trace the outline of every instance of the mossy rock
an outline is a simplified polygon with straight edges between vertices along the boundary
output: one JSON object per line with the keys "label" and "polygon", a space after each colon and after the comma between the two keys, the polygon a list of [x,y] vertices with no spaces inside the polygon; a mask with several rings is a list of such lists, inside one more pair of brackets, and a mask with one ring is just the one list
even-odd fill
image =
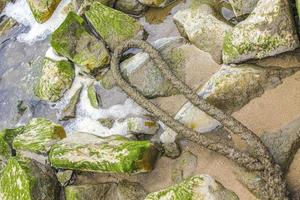
{"label": "mossy rock", "polygon": [[257,2],[257,6],[249,16],[249,17],[235,26],[231,31],[227,32],[224,40],[223,51],[223,63],[237,63],[251,59],[258,59],[282,53],[287,51],[291,51],[299,47],[299,41],[296,29],[294,24],[294,20],[290,10],[290,3],[286,0],[266,0]]}
{"label": "mossy rock", "polygon": [[97,2],[101,3],[107,6],[112,7],[115,5],[115,1],[117,0],[72,0],[72,3],[73,7],[77,13],[81,15],[81,14],[85,13],[84,12],[92,3]]}
{"label": "mossy rock", "polygon": [[111,50],[115,49],[117,46],[126,41],[133,38],[142,38],[144,30],[142,25],[138,21],[131,17],[119,11],[115,10],[100,3],[96,2],[91,5],[89,10],[85,12],[85,15],[90,24],[92,25],[95,30],[107,44]]}
{"label": "mossy rock", "polygon": [[80,66],[82,70],[88,73],[92,72],[98,69],[104,68],[109,64],[110,60],[110,56],[108,51],[103,43],[95,37],[86,31],[85,26],[84,19],[79,16],[74,12],[70,12],[62,24],[53,33],[51,37],[51,45],[56,52],[57,53],[68,58],[76,64]]}
{"label": "mossy rock", "polygon": [[60,189],[56,178],[51,168],[45,166],[35,161],[28,159],[23,159],[11,158],[3,170],[0,177],[0,196],[2,200],[55,200],[59,199],[59,195]]}
{"label": "mossy rock", "polygon": [[49,19],[52,15],[58,5],[61,1],[62,0],[27,0],[28,3],[32,13],[34,17],[38,23],[43,23]]}
{"label": "mossy rock", "polygon": [[119,10],[125,13],[133,15],[140,15],[146,10],[147,6],[143,4],[142,4],[137,0],[117,0],[115,5],[115,9]]}
{"label": "mossy rock", "polygon": [[87,92],[88,98],[92,107],[95,107],[93,108],[98,109],[100,104],[101,104],[101,99],[99,95],[100,94],[97,94],[94,84],[90,84],[87,89]]}
{"label": "mossy rock", "polygon": [[141,3],[148,6],[153,7],[165,7],[170,4],[176,1],[177,0],[139,0],[140,2]]}
{"label": "mossy rock", "polygon": [[34,92],[36,96],[43,100],[54,102],[60,99],[67,90],[71,87],[73,80],[75,76],[75,72],[72,63],[68,61],[63,60],[59,61],[54,61],[50,59],[46,58],[44,60],[41,77],[38,79],[36,84],[34,88]]}
{"label": "mossy rock", "polygon": [[23,133],[15,137],[13,141],[13,148],[18,151],[20,150],[23,151],[29,151],[29,152],[45,154],[50,150],[51,146],[57,142],[58,141],[66,137],[66,135],[65,131],[63,127],[50,121],[46,119],[40,118],[35,118],[30,121],[25,127]]}
{"label": "mossy rock", "polygon": [[126,173],[130,174],[132,173],[147,172],[152,170],[158,154],[158,151],[154,145],[149,141],[132,141],[120,136],[114,136],[106,138],[95,137],[88,134],[87,133],[82,142],[77,139],[75,141],[67,138],[64,140],[53,146],[50,152],[49,157],[51,164],[54,168],[70,169],[82,171],[104,172],[111,173]]}
{"label": "mossy rock", "polygon": [[12,150],[8,143],[5,141],[3,132],[0,132],[0,174],[2,170],[5,166],[7,161],[12,155]]}
{"label": "mossy rock", "polygon": [[230,191],[223,187],[220,183],[216,182],[213,178],[208,175],[201,175],[195,176],[189,178],[178,184],[169,187],[163,190],[157,192],[151,193],[144,200],[197,200],[201,199],[206,200],[212,199],[219,200],[237,200],[239,199],[236,194]]}
{"label": "mossy rock", "polygon": [[256,7],[257,3],[260,0],[229,0],[229,4],[230,3],[236,17],[238,17],[251,13],[254,9]]}
{"label": "mossy rock", "polygon": [[[3,16],[3,17],[0,23],[0,36],[3,36],[15,26],[17,25],[17,23],[14,19],[9,17]],[[0,2],[0,6],[1,8],[1,4]],[[1,9],[0,7],[0,11],[1,13]],[[1,0],[0,1],[1,3]]]}

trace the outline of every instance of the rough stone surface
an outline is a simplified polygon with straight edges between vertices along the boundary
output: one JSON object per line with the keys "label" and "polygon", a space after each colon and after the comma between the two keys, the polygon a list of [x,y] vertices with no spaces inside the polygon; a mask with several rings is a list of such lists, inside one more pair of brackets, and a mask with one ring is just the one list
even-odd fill
{"label": "rough stone surface", "polygon": [[218,19],[215,15],[214,11],[206,4],[202,4],[197,7],[187,8],[189,9],[179,11],[175,14],[173,18],[176,25],[178,29],[182,36],[186,37],[190,42],[202,50],[207,52],[211,54],[212,58],[218,63],[222,63],[222,53],[224,37],[226,33],[232,29],[232,27],[226,23]]}
{"label": "rough stone surface", "polygon": [[56,176],[60,184],[63,186],[67,185],[71,179],[73,174],[73,171],[71,170],[63,170],[65,171],[60,171],[56,173]]}
{"label": "rough stone surface", "polygon": [[256,6],[259,0],[229,0],[229,2],[231,5],[235,15],[238,17],[241,16],[248,14],[252,12]]}
{"label": "rough stone surface", "polygon": [[157,132],[159,128],[158,124],[154,121],[150,119],[138,117],[131,117],[127,119],[127,129],[128,133],[139,134],[144,134],[153,135]]}
{"label": "rough stone surface", "polygon": [[81,87],[77,89],[70,99],[69,101],[63,109],[60,118],[62,120],[66,120],[77,117],[76,116],[76,107],[78,102],[80,98],[80,96],[83,86],[81,86]]}
{"label": "rough stone surface", "polygon": [[207,200],[211,199],[222,200],[238,200],[239,198],[232,192],[223,187],[220,183],[216,182],[213,178],[207,175],[200,175],[189,178],[182,182],[160,191],[149,194],[144,200],[172,200],[195,199],[200,199]]}
{"label": "rough stone surface", "polygon": [[164,151],[164,156],[169,157],[174,159],[175,158],[179,157],[181,153],[181,150],[179,145],[175,142],[171,143],[164,143],[163,142],[162,147]]}
{"label": "rough stone surface", "polygon": [[56,52],[61,55],[66,57],[81,67],[82,70],[89,73],[97,69],[100,69],[107,66],[110,61],[110,56],[108,51],[102,41],[98,40],[98,39],[87,32],[84,26],[84,20],[79,16],[73,12],[69,12],[68,16],[66,18],[62,24],[53,33],[51,37],[51,45]]}
{"label": "rough stone surface", "polygon": [[145,5],[152,7],[164,7],[174,2],[176,0],[139,0],[139,2]]}
{"label": "rough stone surface", "polygon": [[[12,18],[4,16],[0,17],[2,18],[0,24],[0,36],[3,36],[10,30],[15,26],[17,25],[17,22]],[[0,1],[0,14],[1,12],[1,0]]]}
{"label": "rough stone surface", "polygon": [[115,9],[122,11],[122,12],[134,15],[140,15],[145,11],[147,7],[139,2],[138,0],[117,0],[116,4],[115,5]]}
{"label": "rough stone surface", "polygon": [[49,19],[52,15],[61,0],[27,0],[33,15],[38,23],[43,23]]}
{"label": "rough stone surface", "polygon": [[50,150],[51,146],[57,142],[58,141],[66,137],[66,135],[65,131],[63,127],[50,121],[46,119],[40,118],[35,118],[30,121],[25,127],[23,133],[15,137],[13,141],[13,148],[17,150],[17,151],[21,150],[28,151],[36,153],[40,153],[45,154]]}
{"label": "rough stone surface", "polygon": [[115,122],[115,120],[110,118],[102,118],[98,120],[102,126],[107,127],[105,128],[111,129],[113,126]]}
{"label": "rough stone surface", "polygon": [[144,30],[141,24],[133,18],[119,11],[115,10],[100,3],[95,2],[91,6],[89,10],[84,13],[87,19],[96,31],[112,50],[114,49],[123,42],[130,39],[135,38],[142,38]]}
{"label": "rough stone surface", "polygon": [[291,14],[288,0],[266,0],[264,1],[259,1],[256,7],[248,18],[237,25],[230,31],[225,36],[223,52],[223,59],[224,63],[238,63],[250,59],[261,58],[278,54],[284,52],[293,50],[300,46],[292,15]]}
{"label": "rough stone surface", "polygon": [[5,168],[4,168],[0,177],[0,195],[1,199],[6,200],[55,200],[59,199],[60,188],[53,172],[51,168],[40,164],[32,160],[27,159],[19,160],[15,158],[11,158],[8,162]]}
{"label": "rough stone surface", "polygon": [[92,84],[90,85],[89,85],[87,89],[87,93],[90,103],[92,106],[93,107],[97,109],[98,109],[100,104],[101,104],[101,99],[99,95],[97,93],[94,85]]}
{"label": "rough stone surface", "polygon": [[72,4],[74,9],[77,13],[81,15],[81,13],[82,15],[88,6],[89,6],[94,2],[98,2],[110,7],[113,7],[116,1],[117,0],[72,0]]}
{"label": "rough stone surface", "polygon": [[69,61],[57,61],[57,62],[47,58],[45,58],[44,61],[41,77],[38,79],[34,88],[34,92],[36,96],[43,100],[50,101],[54,102],[55,101],[59,100],[67,90],[71,87],[75,74],[73,66]]}
{"label": "rough stone surface", "polygon": [[[69,137],[53,146],[50,153],[49,158],[52,166],[58,168],[79,170],[82,171],[89,171],[113,173],[134,173],[147,172],[152,170],[158,154],[158,151],[154,145],[149,141],[132,141],[120,136],[114,136],[106,138],[102,138],[85,134],[85,138],[77,139],[75,140]],[[80,137],[80,133],[74,133],[76,135]]]}

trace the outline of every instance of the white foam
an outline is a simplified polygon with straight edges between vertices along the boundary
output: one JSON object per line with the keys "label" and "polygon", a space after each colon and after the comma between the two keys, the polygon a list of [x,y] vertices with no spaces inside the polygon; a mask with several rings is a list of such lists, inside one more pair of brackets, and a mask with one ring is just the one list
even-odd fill
{"label": "white foam", "polygon": [[2,14],[11,17],[17,21],[25,26],[29,26],[30,28],[29,32],[20,34],[18,37],[18,41],[27,43],[32,44],[37,41],[42,40],[43,40],[57,28],[62,23],[65,18],[67,13],[62,10],[66,7],[65,6],[69,4],[71,0],[62,0],[62,1],[56,9],[51,18],[46,22],[42,24],[37,23],[34,18],[32,14],[28,4],[26,0],[16,0],[16,2],[14,3],[9,3],[4,10]]}

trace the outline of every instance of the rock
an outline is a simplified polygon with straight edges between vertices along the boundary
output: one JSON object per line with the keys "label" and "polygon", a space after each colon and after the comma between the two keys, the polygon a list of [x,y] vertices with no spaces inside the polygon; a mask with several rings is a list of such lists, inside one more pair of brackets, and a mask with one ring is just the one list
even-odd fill
{"label": "rock", "polygon": [[73,12],[70,12],[62,24],[53,33],[51,37],[51,45],[56,52],[61,55],[66,57],[81,67],[82,70],[88,73],[95,71],[96,69],[100,69],[105,67],[109,64],[110,60],[110,56],[108,51],[102,41],[98,40],[98,39],[87,32],[84,26],[84,19],[77,15]]}
{"label": "rock", "polygon": [[32,13],[34,17],[38,23],[43,23],[49,19],[52,15],[61,0],[49,0],[45,1],[35,0],[27,0],[28,3]]}
{"label": "rock", "polygon": [[94,2],[98,2],[110,7],[113,7],[115,5],[115,1],[117,0],[72,0],[72,3],[75,10],[78,14],[82,15],[88,6],[89,6]]}
{"label": "rock", "polygon": [[151,171],[158,155],[158,151],[154,145],[149,141],[131,141],[126,138],[119,136],[114,136],[106,138],[102,138],[86,134],[82,134],[86,136],[83,136],[74,133],[75,137],[83,137],[80,139],[73,139],[70,137],[60,142],[52,148],[49,157],[52,166],[57,168],[78,170],[81,171],[89,171],[111,173],[126,173],[130,174],[134,173],[147,172]]}
{"label": "rock", "polygon": [[199,6],[190,8],[183,10],[179,11],[174,15],[173,19],[178,29],[182,36],[186,37],[189,41],[200,49],[211,54],[212,58],[218,63],[222,63],[222,53],[224,37],[226,33],[232,29],[232,27],[226,23],[220,20],[216,17],[214,12],[211,7],[206,4],[200,4]]}
{"label": "rock", "polygon": [[274,88],[276,86],[282,83],[282,79],[294,73],[294,71],[292,70],[270,69],[262,68],[258,66],[250,64],[245,64],[236,66],[234,65],[231,66],[223,65],[221,69],[217,73],[213,75],[207,83],[203,86],[201,90],[198,94],[202,97],[207,101],[218,108],[228,113],[232,113],[238,110],[248,103],[250,100],[263,94],[266,89]]}
{"label": "rock", "polygon": [[257,172],[249,172],[242,168],[240,168],[234,171],[234,172],[238,181],[242,183],[251,193],[259,199],[260,199],[264,200],[267,195],[268,195],[268,191],[265,191],[265,185],[266,185],[265,181],[261,178]]}
{"label": "rock", "polygon": [[275,160],[281,167],[284,171],[287,171],[291,162],[293,161],[294,156],[299,148],[300,146],[300,125],[299,120],[296,120],[277,132],[265,134],[261,136],[261,139],[264,143],[269,149]]}
{"label": "rock", "polygon": [[175,162],[173,165],[172,170],[172,177],[171,175],[172,180],[174,183],[178,183],[191,176],[192,176],[197,166],[198,162],[197,160],[198,160],[197,156],[196,156],[192,153],[188,151],[186,151],[181,154],[181,155]]}
{"label": "rock", "polygon": [[138,117],[132,117],[127,119],[127,132],[129,133],[136,134],[140,134],[153,135],[158,131],[159,127],[159,125],[154,121],[150,119]]}
{"label": "rock", "polygon": [[300,19],[300,0],[296,0],[296,4],[297,12]]}
{"label": "rock", "polygon": [[89,10],[85,12],[85,15],[90,24],[92,25],[95,30],[107,44],[111,50],[115,49],[116,47],[127,40],[134,38],[142,38],[144,30],[142,25],[136,20],[121,12],[108,7],[100,3],[95,2],[91,6]]}
{"label": "rock", "polygon": [[75,74],[73,66],[71,62],[62,60],[63,61],[57,61],[57,62],[47,58],[45,58],[42,70],[42,73],[40,77],[37,81],[34,88],[34,92],[36,96],[43,100],[50,101],[54,102],[59,100],[67,90],[71,87]]}
{"label": "rock", "polygon": [[59,185],[51,168],[40,164],[32,160],[27,159],[23,160],[18,160],[15,158],[10,158],[6,166],[3,170],[0,177],[0,195],[1,199],[6,200],[41,200],[55,200],[59,199],[59,195],[60,191]]}
{"label": "rock", "polygon": [[165,7],[170,4],[176,1],[174,0],[139,0],[139,2],[145,5],[152,7]]}
{"label": "rock", "polygon": [[97,109],[99,108],[99,105],[101,105],[101,98],[99,94],[97,94],[95,87],[93,84],[90,84],[87,89],[87,93],[90,103],[92,106],[93,107]]}
{"label": "rock", "polygon": [[76,106],[80,98],[80,96],[83,86],[79,87],[81,88],[78,88],[69,101],[65,107],[63,108],[60,119],[62,120],[66,120],[77,117],[76,116]]}
{"label": "rock", "polygon": [[6,164],[8,159],[12,156],[12,150],[8,143],[5,141],[4,136],[4,132],[0,132],[0,174],[3,168],[4,168]]}
{"label": "rock", "polygon": [[[17,23],[14,19],[9,17],[3,16],[3,19],[0,19],[0,36],[3,36],[4,35],[15,26],[17,25]],[[1,12],[1,0],[0,1],[0,14]]]}
{"label": "rock", "polygon": [[229,0],[229,2],[231,5],[233,10],[236,17],[239,17],[244,15],[249,14],[254,10],[259,0]]}
{"label": "rock", "polygon": [[60,171],[56,173],[56,176],[58,180],[61,185],[62,186],[66,186],[68,184],[72,177],[73,173],[73,171],[71,170],[63,170],[65,171]]}
{"label": "rock", "polygon": [[23,133],[25,128],[25,126],[18,126],[20,127],[9,129],[5,129],[1,131],[0,132],[1,137],[3,137],[3,138],[7,144],[9,144],[10,147],[12,147],[12,144],[15,137]]}
{"label": "rock", "polygon": [[222,200],[236,200],[240,199],[231,191],[226,189],[220,183],[216,182],[213,178],[208,175],[200,175],[191,177],[180,183],[167,188],[163,190],[157,192],[151,193],[144,199],[147,200],[172,200],[195,199],[200,199],[207,200],[211,199]]}
{"label": "rock", "polygon": [[137,183],[132,183],[124,180],[118,183],[105,183],[94,185],[88,185],[70,186],[66,187],[65,192],[66,190],[66,200],[97,200],[101,199],[112,200],[144,200],[146,193],[144,189],[141,185]]}
{"label": "rock", "polygon": [[164,156],[169,157],[173,159],[174,159],[180,156],[181,152],[180,146],[175,142],[171,143],[164,143],[163,142],[162,147],[164,151]]}
{"label": "rock", "polygon": [[250,59],[259,59],[265,57],[271,56],[296,49],[299,45],[299,41],[293,19],[291,14],[288,0],[267,0],[263,1],[259,1],[256,7],[248,18],[238,24],[230,31],[226,35],[224,40],[223,55],[223,59],[224,63],[238,63]]}
{"label": "rock", "polygon": [[115,120],[113,119],[107,118],[103,118],[98,120],[102,126],[107,127],[105,128],[111,129],[113,126],[115,122]]}
{"label": "rock", "polygon": [[45,154],[50,150],[51,146],[57,142],[58,141],[66,137],[66,135],[65,131],[63,127],[50,121],[46,119],[40,118],[33,118],[25,127],[23,133],[16,136],[13,141],[13,148],[18,151],[28,151],[36,153]]}
{"label": "rock", "polygon": [[116,4],[115,5],[115,9],[119,10],[125,13],[133,15],[140,15],[145,11],[147,7],[139,2],[138,0],[117,0]]}
{"label": "rock", "polygon": [[7,0],[0,0],[0,15],[1,13],[4,9],[6,5],[8,2]]}

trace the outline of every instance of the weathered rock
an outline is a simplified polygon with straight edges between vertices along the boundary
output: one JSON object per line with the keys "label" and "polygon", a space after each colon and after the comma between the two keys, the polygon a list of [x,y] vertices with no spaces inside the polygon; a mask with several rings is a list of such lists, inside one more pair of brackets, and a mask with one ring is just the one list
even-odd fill
{"label": "weathered rock", "polygon": [[66,135],[65,131],[63,127],[50,121],[46,119],[40,118],[35,118],[30,121],[25,127],[23,133],[15,137],[13,141],[13,148],[17,150],[18,151],[28,151],[36,153],[46,154],[50,149],[52,145],[56,143],[58,141],[66,137]]}
{"label": "weathered rock", "polygon": [[144,189],[141,185],[137,183],[133,183],[126,181],[122,181],[119,183],[106,183],[94,185],[86,185],[70,186],[66,187],[65,191],[66,193],[66,200],[96,200],[100,199],[115,200],[144,200],[146,193]]}
{"label": "weathered rock", "polygon": [[249,14],[254,10],[259,0],[229,0],[229,2],[231,5],[235,15],[237,16],[235,17],[239,17],[244,15]]}
{"label": "weathered rock", "polygon": [[5,7],[8,1],[6,0],[0,0],[0,15],[1,13]]}
{"label": "weathered rock", "polygon": [[128,133],[139,134],[145,134],[152,135],[156,133],[157,132],[159,128],[158,124],[154,121],[150,119],[138,117],[132,117],[127,119],[127,129]]}
{"label": "weathered rock", "polygon": [[99,94],[97,94],[96,90],[93,84],[90,84],[87,89],[87,93],[90,103],[92,106],[93,107],[97,109],[99,108],[99,105],[101,105],[101,98]]}
{"label": "weathered rock", "polygon": [[107,127],[105,128],[111,129],[113,126],[115,122],[115,120],[113,119],[107,118],[103,118],[98,120],[102,126]]}
{"label": "weathered rock", "polygon": [[222,63],[222,53],[224,37],[226,33],[232,29],[232,27],[226,23],[218,19],[215,15],[213,9],[206,4],[200,4],[199,6],[190,8],[183,10],[179,11],[174,15],[173,19],[178,29],[182,36],[186,37],[189,41],[200,49],[207,52],[211,54],[212,58],[218,63]]}
{"label": "weathered rock", "polygon": [[62,120],[66,120],[77,117],[76,116],[76,107],[78,102],[80,98],[81,93],[83,86],[81,86],[81,87],[77,89],[73,95],[70,100],[64,108],[63,108],[60,119]]}
{"label": "weathered rock", "polygon": [[114,49],[123,42],[130,39],[135,38],[142,38],[144,30],[142,25],[138,21],[119,11],[115,10],[100,3],[95,2],[91,6],[89,10],[85,12],[85,15],[90,24],[92,25],[95,30],[107,44],[112,50]]}
{"label": "weathered rock", "polygon": [[213,178],[208,175],[200,175],[191,177],[180,183],[172,186],[163,190],[149,194],[144,200],[172,200],[195,199],[200,199],[207,200],[211,199],[222,200],[238,200],[239,198],[232,192],[223,187],[220,183],[216,182]]}
{"label": "weathered rock", "polygon": [[[17,25],[17,23],[14,19],[9,17],[3,16],[3,18],[0,23],[0,36],[3,36],[4,35],[15,26]],[[2,0],[0,0],[0,5],[1,3],[1,1]],[[0,9],[0,14],[1,12],[1,8]],[[1,7],[1,5],[0,6]]]}
{"label": "weathered rock", "polygon": [[19,127],[18,127],[10,129],[5,129],[1,131],[0,130],[0,135],[2,135],[2,136],[6,142],[11,148],[12,146],[12,144],[15,137],[23,133],[25,128],[25,126],[21,126]]}
{"label": "weathered rock", "polygon": [[72,12],[70,12],[63,23],[61,24],[59,28],[54,31],[51,38],[51,45],[56,52],[61,55],[66,57],[81,67],[83,71],[90,73],[91,72],[97,69],[100,69],[107,66],[110,60],[110,56],[108,51],[102,41],[98,40],[98,39],[87,32],[84,26],[84,19]]}
{"label": "weathered rock", "polygon": [[256,7],[248,18],[237,25],[230,31],[226,35],[224,40],[223,55],[223,59],[224,63],[238,63],[250,59],[261,58],[278,54],[284,52],[293,50],[299,47],[299,41],[291,13],[288,0],[266,0],[264,1],[259,1]]}
{"label": "weathered rock", "polygon": [[33,15],[38,23],[43,23],[49,19],[52,15],[61,0],[47,0],[43,1],[37,0],[27,0]]}
{"label": "weathered rock", "polygon": [[115,9],[119,10],[125,13],[135,15],[140,15],[145,11],[147,7],[139,2],[138,0],[117,0],[116,4],[115,5]]}
{"label": "weathered rock", "polygon": [[73,66],[71,62],[62,60],[63,61],[57,61],[57,62],[47,58],[45,58],[44,61],[41,77],[38,79],[34,88],[34,92],[36,96],[43,100],[50,101],[54,102],[55,101],[59,100],[67,90],[71,87],[75,74]]}
{"label": "weathered rock", "polygon": [[296,0],[296,4],[297,12],[300,19],[300,0]]}
{"label": "weathered rock", "polygon": [[71,170],[63,170],[65,171],[60,171],[56,173],[56,176],[60,184],[63,186],[67,185],[70,180],[71,180],[73,173],[73,171]]}
{"label": "weathered rock", "polygon": [[110,7],[113,7],[115,5],[115,1],[117,0],[72,0],[72,3],[74,8],[77,13],[81,15],[81,13],[82,15],[88,6],[89,6],[94,2],[98,2]]}
{"label": "weathered rock", "polygon": [[5,168],[4,168],[0,177],[0,195],[1,199],[6,200],[41,200],[55,200],[59,199],[60,189],[55,175],[50,167],[47,167],[36,162],[28,159],[18,160],[15,158],[11,158],[8,162]]}
{"label": "weathered rock", "polygon": [[169,157],[174,159],[180,156],[181,152],[180,146],[175,142],[171,143],[164,143],[163,142],[162,147],[164,151],[164,156]]}
{"label": "weathered rock", "polygon": [[139,0],[139,2],[145,5],[152,7],[164,7],[174,2],[176,0]]}
{"label": "weathered rock", "polygon": [[171,177],[173,182],[178,183],[191,176],[192,176],[197,166],[197,156],[196,156],[192,153],[188,151],[184,151],[178,159],[177,159],[172,167],[172,177]]}
{"label": "weathered rock", "polygon": [[5,141],[4,136],[4,132],[0,132],[0,172],[1,174],[1,170],[5,167],[7,161],[12,155],[12,150],[7,142]]}
{"label": "weathered rock", "polygon": [[[152,170],[158,154],[158,151],[154,145],[149,141],[131,141],[126,138],[120,136],[116,136],[105,138],[98,137],[87,134],[83,134],[86,138],[77,139],[67,138],[56,145],[54,145],[50,152],[49,159],[53,167],[66,169],[70,169],[84,171],[90,171],[112,173],[134,173],[147,172]],[[77,133],[75,137],[85,137],[81,134]]]}
{"label": "weathered rock", "polygon": [[288,169],[290,164],[293,160],[294,156],[299,148],[300,146],[300,125],[299,120],[297,120],[289,124],[284,128],[279,131],[278,132],[265,134],[261,136],[261,139],[269,149],[273,156],[275,160],[281,167],[285,172]]}

